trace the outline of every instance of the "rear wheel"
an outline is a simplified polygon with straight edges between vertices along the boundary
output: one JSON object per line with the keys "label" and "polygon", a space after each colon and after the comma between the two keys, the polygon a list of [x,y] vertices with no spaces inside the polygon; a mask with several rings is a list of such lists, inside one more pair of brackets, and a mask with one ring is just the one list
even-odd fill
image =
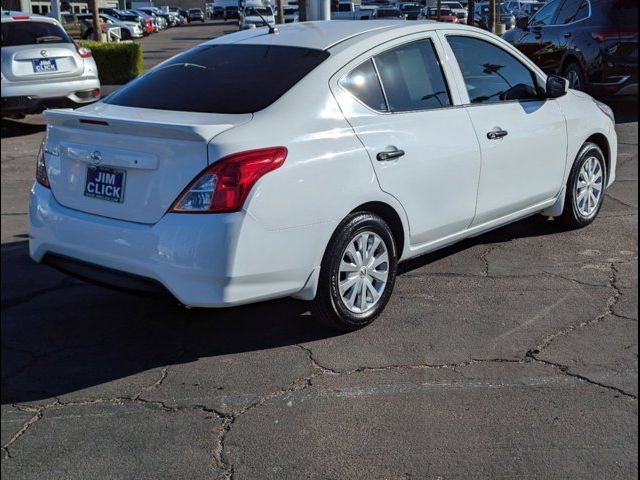
{"label": "rear wheel", "polygon": [[327,326],[345,331],[352,331],[363,327],[374,321],[384,309],[393,290],[397,269],[397,250],[390,228],[384,220],[373,213],[362,212],[353,214],[346,218],[337,229],[328,245],[322,261],[317,295],[312,305],[312,313],[317,320]]}
{"label": "rear wheel", "polygon": [[580,228],[588,225],[593,222],[602,205],[606,183],[606,171],[605,158],[601,149],[595,143],[586,143],[581,150],[574,163],[567,183],[564,210],[559,219],[565,225],[572,228]]}

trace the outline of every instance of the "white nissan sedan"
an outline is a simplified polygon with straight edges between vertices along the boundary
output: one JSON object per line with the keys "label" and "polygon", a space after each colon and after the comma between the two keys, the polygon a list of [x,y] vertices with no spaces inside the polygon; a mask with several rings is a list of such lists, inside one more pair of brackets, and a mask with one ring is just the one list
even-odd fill
{"label": "white nissan sedan", "polygon": [[47,128],[30,197],[30,254],[33,259],[94,282],[141,291],[166,290],[187,307],[224,307],[289,296],[312,301],[312,312],[320,322],[348,331],[369,324],[382,312],[392,293],[399,262],[532,215],[542,214],[570,227],[581,228],[594,220],[602,204],[605,188],[615,180],[617,141],[611,109],[583,93],[569,90],[566,79],[546,75],[514,48],[497,37],[472,27],[426,22],[353,22],[294,23],[273,32],[261,27],[217,38],[168,60],[96,104],[73,111],[46,111]]}

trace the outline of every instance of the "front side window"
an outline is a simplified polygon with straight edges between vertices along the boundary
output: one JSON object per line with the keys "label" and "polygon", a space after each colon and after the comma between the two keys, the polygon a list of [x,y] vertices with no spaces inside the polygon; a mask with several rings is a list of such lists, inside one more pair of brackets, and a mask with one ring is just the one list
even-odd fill
{"label": "front side window", "polygon": [[422,110],[446,107],[451,105],[450,95],[435,51],[431,41],[427,40],[407,44],[382,53],[375,57],[375,62],[387,98],[389,110],[393,112],[401,112]]}
{"label": "front side window", "polygon": [[513,56],[501,48],[486,41],[470,37],[460,36],[448,36],[447,38],[461,70],[470,99],[472,104],[495,103],[515,100],[519,101],[540,98],[534,75],[531,71]]}
{"label": "front side window", "polygon": [[340,85],[344,88],[365,105],[374,110],[383,112],[387,112],[387,107],[383,92],[374,66],[372,60],[368,60],[352,71],[340,81]]}
{"label": "front side window", "polygon": [[560,0],[554,0],[547,3],[544,7],[540,9],[532,19],[531,22],[531,27],[542,27],[552,25],[558,9],[560,5]]}
{"label": "front side window", "polygon": [[228,44],[210,45],[205,44],[190,50],[171,59],[126,85],[105,99],[106,103],[123,106],[178,111],[230,114],[252,113],[266,108],[278,99],[329,56],[328,52],[320,50],[285,46]]}

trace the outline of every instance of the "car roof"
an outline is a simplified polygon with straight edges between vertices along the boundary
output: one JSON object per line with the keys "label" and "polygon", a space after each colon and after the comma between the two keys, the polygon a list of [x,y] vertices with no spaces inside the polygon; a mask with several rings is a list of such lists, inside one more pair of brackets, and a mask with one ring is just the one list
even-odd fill
{"label": "car roof", "polygon": [[[58,24],[56,19],[38,14],[28,13],[17,11],[2,10],[1,19],[2,22],[26,21],[27,16],[29,20],[41,21]],[[18,21],[13,17],[19,17]]]}
{"label": "car roof", "polygon": [[268,33],[268,29],[264,27],[242,31],[222,36],[207,42],[207,44],[254,44],[293,46],[321,50],[328,50],[352,40],[364,40],[373,39],[378,35],[383,35],[393,30],[397,31],[398,36],[444,28],[473,28],[460,25],[445,24],[433,21],[378,20],[374,22],[367,20],[352,21],[333,21],[301,22],[277,25],[278,33]]}

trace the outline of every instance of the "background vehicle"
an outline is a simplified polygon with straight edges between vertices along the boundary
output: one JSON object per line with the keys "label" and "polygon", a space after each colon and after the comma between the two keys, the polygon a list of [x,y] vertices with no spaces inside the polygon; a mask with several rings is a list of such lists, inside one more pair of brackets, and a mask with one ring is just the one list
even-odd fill
{"label": "background vehicle", "polygon": [[[112,27],[119,27],[121,30],[121,36],[122,40],[127,40],[142,37],[144,33],[140,24],[136,21],[123,21],[109,15],[100,13],[99,17],[107,26],[107,28]],[[79,19],[89,25],[92,25],[92,13],[82,14],[76,15]],[[86,33],[86,39],[91,35]]]}
{"label": "background vehicle", "polygon": [[[31,258],[89,277],[163,286],[187,306],[222,307],[289,296],[312,301],[313,317],[338,329],[351,330],[365,326],[380,315],[391,295],[399,262],[539,213],[574,229],[590,224],[599,212],[606,188],[615,180],[617,142],[611,109],[582,93],[568,90],[568,81],[556,76],[546,77],[530,60],[500,38],[472,27],[432,22],[319,22],[313,25],[284,25],[272,35],[265,28],[223,36],[169,59],[151,74],[138,77],[99,103],[76,112],[46,112],[47,136],[36,168],[36,182],[31,190],[29,245]],[[61,156],[58,152],[71,137],[74,149]]]}
{"label": "background vehicle", "polygon": [[[483,29],[488,30],[489,26],[489,3],[478,3],[475,8],[474,19],[474,24]],[[514,14],[506,8],[504,4],[500,4],[497,10],[496,20],[497,22],[505,25],[505,29],[508,30],[514,27],[516,19]]]}
{"label": "background vehicle", "polygon": [[63,12],[60,16],[61,17],[60,22],[67,33],[73,38],[77,39],[82,38],[82,34],[83,30],[81,22],[74,13],[67,12]]}
{"label": "background vehicle", "polygon": [[372,18],[376,8],[364,8],[349,1],[341,1],[336,5],[332,3],[331,18],[333,20],[366,20]]}
{"label": "background vehicle", "polygon": [[28,113],[35,113],[47,108],[62,107],[75,107],[96,101],[100,96],[100,85],[97,68],[90,50],[78,46],[57,21],[52,18],[18,12],[4,12],[1,19],[2,39],[1,57],[2,85],[2,116],[21,116]]}
{"label": "background vehicle", "polygon": [[420,17],[420,13],[422,8],[421,4],[417,3],[403,3],[399,5],[399,8],[407,20],[416,20]]}
{"label": "background vehicle", "polygon": [[193,8],[188,10],[188,14],[189,22],[197,21],[204,22],[205,18],[204,14],[201,9]]}
{"label": "background vehicle", "polygon": [[211,15],[211,19],[222,18],[224,17],[224,7],[218,5],[214,5],[212,8]]}
{"label": "background vehicle", "polygon": [[392,7],[380,7],[374,11],[372,18],[373,19],[377,20],[381,19],[390,20],[394,19],[399,20],[406,20],[405,15],[399,9]]}
{"label": "background vehicle", "polygon": [[239,8],[236,6],[225,6],[224,9],[224,14],[223,19],[225,22],[229,20],[239,20],[240,16]]}
{"label": "background vehicle", "polygon": [[244,8],[240,16],[240,29],[247,29],[265,26],[265,22],[269,25],[275,25],[275,15],[273,10],[270,6],[266,7],[255,5],[249,5]]}
{"label": "background vehicle", "polygon": [[442,7],[445,7],[450,9],[454,15],[456,15],[459,23],[465,24],[467,23],[468,11],[460,2],[456,1],[443,1],[441,4]]}
{"label": "background vehicle", "polygon": [[423,14],[426,19],[433,20],[438,20],[442,22],[455,23],[459,23],[458,17],[448,8],[442,6],[439,11],[437,7],[426,7]]}
{"label": "background vehicle", "polygon": [[513,44],[547,73],[559,74],[569,79],[572,88],[587,91],[597,95],[608,96],[637,95],[638,73],[638,3],[634,0],[551,0],[530,19],[526,17],[519,19],[517,28],[505,34],[504,39]]}
{"label": "background vehicle", "polygon": [[291,23],[298,22],[299,20],[299,12],[297,7],[287,6],[283,8],[284,22],[287,23]]}

